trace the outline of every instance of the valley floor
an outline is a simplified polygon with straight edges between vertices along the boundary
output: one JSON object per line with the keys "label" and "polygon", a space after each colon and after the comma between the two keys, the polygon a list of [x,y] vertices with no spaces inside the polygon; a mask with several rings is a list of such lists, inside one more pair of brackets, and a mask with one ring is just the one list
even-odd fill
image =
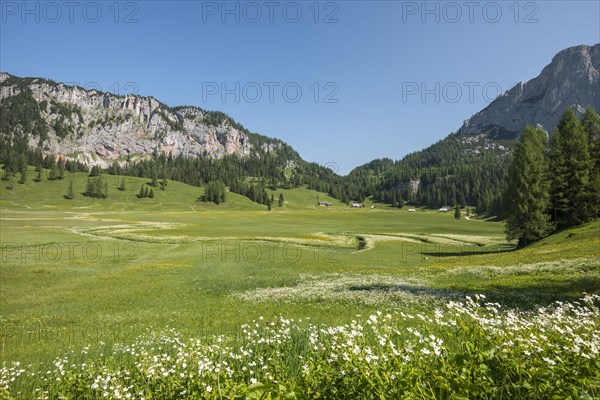
{"label": "valley floor", "polygon": [[[72,394],[66,381],[64,386],[15,373],[21,369],[12,365],[45,364],[68,353],[72,363],[92,362],[96,374],[104,368],[115,372],[120,361],[137,371],[148,371],[140,351],[122,352],[129,343],[153,356],[161,348],[189,352],[196,372],[214,335],[223,335],[237,351],[248,351],[240,341],[259,351],[261,340],[248,324],[259,324],[258,332],[281,337],[289,345],[305,346],[323,327],[346,326],[323,341],[323,351],[332,352],[338,340],[348,344],[347,330],[357,324],[370,331],[374,315],[382,329],[366,339],[377,354],[395,354],[391,348],[378,348],[376,343],[395,337],[395,346],[403,347],[407,328],[432,329],[414,321],[414,315],[435,316],[447,325],[451,320],[488,327],[482,320],[464,317],[472,314],[510,324],[509,316],[495,312],[483,303],[498,303],[504,312],[515,312],[524,327],[531,314],[558,301],[574,304],[585,295],[600,295],[600,224],[599,220],[552,236],[528,248],[517,250],[504,239],[503,224],[478,220],[455,220],[452,215],[423,210],[414,213],[382,207],[353,210],[336,203],[331,209],[314,206],[316,193],[301,188],[285,192],[287,204],[270,212],[234,195],[224,207],[198,203],[196,189],[174,182],[152,202],[131,204],[141,181],[131,177],[130,190],[107,200],[77,199],[70,202],[59,197],[65,187],[41,181],[49,190],[31,190],[33,182],[9,192],[3,189],[0,198],[2,256],[0,288],[1,358],[5,366],[0,374],[0,389],[19,397],[37,385]],[[244,397],[255,390],[276,397],[293,392],[311,397],[342,397],[343,392],[327,391],[344,381],[335,371],[321,370],[332,362],[310,358],[317,364],[290,364],[283,359],[272,363],[287,371],[264,369],[271,374],[280,373],[281,394],[263,372],[259,380],[245,373],[229,377],[243,386]],[[235,388],[222,381],[213,382],[206,372],[206,385],[193,389],[180,382],[172,388],[150,385],[147,373],[145,398],[161,398],[160,393],[182,398],[184,385],[198,399],[209,395],[235,397]],[[599,382],[597,346],[591,364],[585,364],[585,388]],[[436,352],[438,337],[447,342],[453,334],[440,325],[432,331],[426,351]],[[393,362],[381,382],[362,380],[376,392],[402,366]],[[599,335],[581,331],[582,339],[593,348],[600,343]],[[600,324],[597,308],[582,309],[591,324]],[[445,393],[450,393],[458,382],[446,384],[427,382]],[[308,349],[291,351],[277,346],[268,351],[310,355]],[[469,352],[459,343],[446,348],[449,354]],[[467,296],[480,302],[447,309],[447,305],[465,301]],[[314,382],[301,378],[303,368],[309,368]],[[200,340],[204,345],[184,344],[188,338]],[[353,369],[365,364],[364,354],[361,362],[349,362]],[[102,390],[80,395],[102,397]],[[410,381],[406,387],[419,388],[421,383]],[[557,327],[553,311],[546,312]],[[2,381],[17,376],[16,384]],[[391,393],[382,393],[378,397],[393,397]],[[439,364],[438,372],[450,367]],[[422,396],[437,396],[426,390]],[[91,390],[91,384],[77,390]],[[394,329],[405,333],[394,336]],[[593,296],[586,301],[597,304]],[[473,331],[463,331],[469,338]]]}

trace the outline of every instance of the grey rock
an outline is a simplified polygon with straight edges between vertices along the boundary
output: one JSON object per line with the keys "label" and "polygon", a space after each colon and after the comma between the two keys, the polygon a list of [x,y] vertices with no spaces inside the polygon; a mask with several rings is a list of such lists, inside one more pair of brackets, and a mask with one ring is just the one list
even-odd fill
{"label": "grey rock", "polygon": [[[155,151],[195,157],[221,158],[226,155],[248,156],[253,154],[251,142],[245,132],[235,128],[227,119],[221,122],[219,126],[213,126],[204,122],[205,112],[199,108],[191,107],[179,108],[175,111],[151,97],[133,95],[119,96],[62,84],[53,84],[41,79],[32,79],[28,86],[38,104],[46,100],[48,106],[42,112],[42,116],[50,128],[48,140],[43,144],[46,153],[60,154],[68,159],[78,160],[93,165],[109,166],[113,161],[123,161],[128,155],[140,158]],[[58,136],[52,127],[55,120],[62,117],[53,105],[58,104],[71,109],[71,116],[63,121],[70,131],[69,135],[62,138]],[[0,101],[21,92],[21,88],[16,85],[9,86],[3,85],[0,89]],[[30,143],[32,147],[37,145],[39,139],[30,135]],[[5,73],[0,73],[0,84],[11,77]],[[271,146],[278,147],[276,142]]]}
{"label": "grey rock", "polygon": [[519,83],[489,104],[486,108],[464,122],[458,133],[468,135],[477,135],[483,133],[494,139],[509,138],[516,138],[526,125],[542,125],[549,133],[555,128],[565,110],[569,107],[573,107],[580,117],[588,106],[593,107],[596,111],[600,111],[600,43],[592,46],[583,45],[568,48],[558,53],[549,65],[544,68],[540,75],[526,83]]}

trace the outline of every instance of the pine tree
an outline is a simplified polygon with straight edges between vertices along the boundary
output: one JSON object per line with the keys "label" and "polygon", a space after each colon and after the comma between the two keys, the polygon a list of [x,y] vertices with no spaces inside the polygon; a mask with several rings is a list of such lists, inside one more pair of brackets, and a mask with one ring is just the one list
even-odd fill
{"label": "pine tree", "polygon": [[151,178],[151,186],[158,189],[159,185],[157,177],[156,169],[154,168],[152,169]]}
{"label": "pine tree", "polygon": [[[167,172],[167,168],[166,164],[163,164],[162,173],[161,172],[162,177],[161,184],[161,189],[162,191],[166,190],[167,185],[168,183]],[[168,162],[172,162],[172,155],[170,152],[168,160],[171,160]]]}
{"label": "pine tree", "polygon": [[35,171],[36,171],[36,176],[34,180],[36,182],[41,182],[42,178],[42,168],[41,163],[37,163]]}
{"label": "pine tree", "polygon": [[454,218],[460,220],[461,218],[461,212],[460,205],[458,204],[456,204],[454,214]]}
{"label": "pine tree", "polygon": [[207,182],[205,186],[205,189],[203,197],[202,196],[203,201],[208,202],[212,201],[213,197],[213,195],[212,191],[213,191],[211,182]]}
{"label": "pine tree", "polygon": [[95,180],[94,178],[94,186],[93,197],[101,197],[102,195],[102,182],[98,176]]}
{"label": "pine tree", "polygon": [[283,193],[280,193],[278,203],[279,207],[282,207],[283,206],[285,201],[284,202],[284,198]]}
{"label": "pine tree", "polygon": [[87,181],[85,195],[91,197],[94,195],[95,188],[94,181],[94,180],[90,178],[89,177]]}
{"label": "pine tree", "polygon": [[50,171],[47,179],[53,181],[58,179],[58,168],[53,158],[52,161],[50,165]]}
{"label": "pine tree", "polygon": [[142,183],[139,194],[136,196],[139,198],[144,198],[145,196],[144,186]]}
{"label": "pine tree", "polygon": [[255,185],[251,185],[248,191],[247,196],[248,198],[254,202],[258,202],[258,195],[257,190]]}
{"label": "pine tree", "polygon": [[269,197],[265,189],[263,187],[262,192],[260,203],[264,205],[268,205],[267,204],[270,200],[269,201]]}
{"label": "pine tree", "polygon": [[100,166],[96,165],[94,165],[91,169],[89,176],[89,177],[93,177],[100,176],[102,171],[101,170]]}
{"label": "pine tree", "polygon": [[145,198],[148,198],[149,196],[149,192],[148,187],[146,187],[145,186],[144,191],[143,197]]}
{"label": "pine tree", "polygon": [[19,164],[19,168],[18,168],[20,175],[19,183],[21,184],[25,184],[27,180],[28,161],[28,157],[26,155],[22,155],[20,158]]}
{"label": "pine tree", "polygon": [[58,163],[57,165],[58,169],[57,175],[57,179],[60,180],[64,179],[65,163],[63,159],[61,158]]}
{"label": "pine tree", "polygon": [[148,197],[150,198],[154,198],[154,194],[153,189],[150,189]]}
{"label": "pine tree", "polygon": [[225,202],[226,200],[226,188],[225,184],[221,181],[219,181],[220,199],[221,202]]}
{"label": "pine tree", "polygon": [[7,188],[9,190],[13,190],[14,188],[13,177],[12,173],[8,172],[8,183],[9,181]]}
{"label": "pine tree", "polygon": [[125,180],[125,178],[122,178],[120,185],[118,188],[118,190],[123,191],[127,190],[126,189]]}
{"label": "pine tree", "polygon": [[67,192],[64,198],[70,200],[74,198],[73,183],[71,180],[69,183]]}
{"label": "pine tree", "polygon": [[591,166],[589,179],[590,183],[589,197],[589,205],[591,209],[590,213],[592,217],[600,217],[600,118],[593,108],[589,107],[586,110],[582,120],[582,125],[584,130],[588,137],[588,144],[591,161],[590,168]]}
{"label": "pine tree", "polygon": [[[507,240],[517,239],[520,246],[524,246],[545,237],[552,229],[547,212],[550,203],[549,192],[548,165],[546,156],[547,150],[547,137],[546,132],[528,125],[524,130],[519,142],[513,152],[513,159],[508,172],[508,187],[504,196],[504,204],[508,218],[506,224]],[[479,206],[476,211],[480,213]]]}
{"label": "pine tree", "polygon": [[23,167],[21,167],[20,174],[20,178],[18,182],[21,184],[25,184],[27,180],[27,166]]}
{"label": "pine tree", "polygon": [[205,188],[205,192],[203,196],[202,195],[202,200],[206,202],[214,202],[215,204],[219,204],[226,201],[226,188],[224,183],[220,180],[216,181],[210,181],[206,183]]}
{"label": "pine tree", "polygon": [[589,206],[590,186],[589,178],[591,163],[588,146],[588,140],[581,124],[573,110],[569,108],[565,112],[553,134],[550,153],[551,193],[554,220],[559,228],[574,226],[590,220],[591,211]]}

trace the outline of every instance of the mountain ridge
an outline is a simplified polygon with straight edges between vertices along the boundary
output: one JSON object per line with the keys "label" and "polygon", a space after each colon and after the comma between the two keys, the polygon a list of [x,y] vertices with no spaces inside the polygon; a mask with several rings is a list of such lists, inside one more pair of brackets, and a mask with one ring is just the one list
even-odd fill
{"label": "mountain ridge", "polygon": [[[281,140],[253,133],[222,112],[205,110],[195,106],[169,106],[152,96],[134,95],[121,95],[73,86],[42,78],[22,78],[6,73],[0,73],[0,105],[6,110],[6,101],[24,91],[31,92],[31,100],[37,103],[38,114],[32,117],[40,126],[33,125],[29,145],[33,147],[42,143],[45,152],[88,164],[106,168],[115,161],[136,160],[155,151],[193,157],[221,158],[227,155],[260,157],[269,152],[277,151],[285,153],[288,165],[292,166],[301,161],[300,154]],[[527,124],[540,124],[551,132],[566,108],[573,107],[580,116],[588,105],[600,111],[600,44],[568,47],[557,53],[537,77],[514,86],[464,122],[454,135],[461,137],[467,151],[477,153],[490,150],[509,151],[511,143]],[[7,127],[14,130],[24,127],[16,125]]]}
{"label": "mountain ridge", "polygon": [[[559,52],[538,76],[525,83],[521,83],[510,89],[464,123],[460,129],[424,149],[405,155],[402,159],[394,161],[384,159],[374,160],[352,170],[348,176],[364,185],[374,182],[364,194],[371,194],[376,199],[389,204],[395,204],[401,198],[416,204],[440,207],[450,204],[475,205],[478,211],[500,215],[502,211],[502,195],[505,185],[506,172],[509,166],[511,150],[526,125],[542,125],[550,134],[566,109],[572,106],[580,118],[587,106],[592,106],[597,113],[600,109],[600,43],[592,46],[582,45],[570,47]],[[383,164],[385,168],[378,168]]]}
{"label": "mountain ridge", "polygon": [[[34,147],[41,144],[45,153],[53,153],[71,160],[105,168],[114,162],[138,157],[155,152],[193,157],[221,158],[226,155],[248,156],[252,154],[260,156],[271,151],[285,151],[292,162],[299,160],[299,155],[281,140],[253,133],[222,112],[205,110],[194,106],[181,106],[171,107],[151,96],[131,95],[119,95],[62,83],[42,78],[22,78],[6,73],[0,73],[0,101],[7,114],[10,106],[4,103],[22,94],[20,101],[29,102],[33,113],[29,118],[34,120],[34,124],[46,126],[33,126],[28,145]],[[4,130],[23,131],[23,123],[17,120],[13,126],[4,126]],[[11,134],[16,132],[2,132]]]}
{"label": "mountain ridge", "polygon": [[486,107],[465,121],[457,132],[458,134],[473,135],[484,133],[489,137],[495,139],[515,139],[527,124],[535,125],[539,124],[551,133],[567,107],[573,107],[580,118],[586,107],[590,106],[597,110],[600,110],[600,43],[593,45],[580,45],[567,48],[557,53],[549,64],[543,68],[540,74],[526,82],[520,82],[493,101]]}
{"label": "mountain ridge", "polygon": [[[18,154],[32,148],[61,159],[68,159],[115,170],[114,164],[133,175],[149,177],[157,162],[164,167],[158,155],[173,155],[182,168],[168,178],[198,185],[216,179],[238,188],[246,179],[273,187],[296,187],[302,184],[346,202],[361,201],[370,196],[376,201],[396,205],[405,203],[437,207],[451,204],[474,205],[483,212],[499,213],[511,149],[525,125],[541,124],[550,132],[566,108],[573,107],[580,115],[588,105],[600,111],[600,44],[575,46],[559,51],[537,77],[510,89],[464,123],[460,129],[426,148],[406,155],[401,160],[377,159],[357,167],[344,177],[321,165],[304,161],[293,148],[280,140],[253,133],[222,112],[204,110],[194,106],[171,107],[150,96],[116,95],[62,84],[40,78],[20,78],[7,74],[0,74],[0,135],[3,157],[10,160],[15,173]],[[29,164],[36,165],[39,156],[30,153]]]}

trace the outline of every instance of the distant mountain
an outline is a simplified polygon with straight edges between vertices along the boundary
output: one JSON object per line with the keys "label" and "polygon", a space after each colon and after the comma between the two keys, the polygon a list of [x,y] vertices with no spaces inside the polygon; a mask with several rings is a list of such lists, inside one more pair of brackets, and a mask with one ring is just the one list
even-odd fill
{"label": "distant mountain", "polygon": [[498,212],[511,150],[524,126],[539,124],[551,132],[566,109],[572,106],[580,115],[587,106],[600,111],[600,44],[576,46],[559,52],[537,78],[515,86],[465,122],[457,132],[425,149],[408,155],[399,161],[377,160],[356,168],[347,177],[340,177],[331,170],[317,164],[304,162],[297,152],[284,142],[251,132],[223,113],[190,106],[170,107],[153,98],[135,95],[120,96],[63,84],[40,78],[21,78],[0,72],[0,158],[16,172],[17,157],[36,147],[36,154],[29,153],[29,163],[35,165],[40,153],[93,165],[115,168],[115,162],[127,173],[145,177],[165,168],[165,155],[173,154],[177,167],[167,178],[194,184],[220,179],[228,186],[236,188],[245,180],[257,181],[259,186],[282,187],[306,185],[310,188],[328,193],[344,202],[362,200],[369,196],[388,204],[403,204],[404,199],[414,204],[436,207],[456,204],[477,206],[478,212]]}
{"label": "distant mountain", "polygon": [[220,158],[226,155],[249,156],[259,156],[271,151],[285,152],[291,164],[301,159],[291,147],[280,141],[252,133],[223,113],[203,110],[197,107],[185,106],[172,108],[151,97],[132,95],[121,96],[67,85],[40,78],[21,78],[0,72],[0,133],[10,135],[27,133],[30,146],[41,146],[45,153],[60,154],[66,158],[91,165],[110,166],[113,161],[134,160],[154,152],[193,157]]}
{"label": "distant mountain", "polygon": [[547,131],[552,132],[566,108],[571,107],[581,116],[586,107],[592,106],[595,110],[600,110],[600,43],[593,46],[582,45],[568,48],[558,53],[537,77],[525,83],[518,84],[495,100],[487,107],[464,122],[458,133],[466,135],[475,135],[483,133],[494,139],[515,139],[527,124],[541,124]]}
{"label": "distant mountain", "polygon": [[358,184],[369,185],[362,193],[388,203],[401,197],[416,204],[440,207],[445,205],[462,204],[476,205],[479,212],[500,213],[501,195],[504,188],[505,176],[510,160],[510,151],[523,128],[527,125],[541,125],[551,133],[567,108],[571,107],[581,116],[588,106],[600,112],[600,43],[592,46],[580,45],[560,51],[537,77],[525,83],[520,83],[496,99],[484,109],[465,121],[462,127],[442,140],[422,150],[409,154],[399,161],[377,160],[356,168],[348,177]]}

